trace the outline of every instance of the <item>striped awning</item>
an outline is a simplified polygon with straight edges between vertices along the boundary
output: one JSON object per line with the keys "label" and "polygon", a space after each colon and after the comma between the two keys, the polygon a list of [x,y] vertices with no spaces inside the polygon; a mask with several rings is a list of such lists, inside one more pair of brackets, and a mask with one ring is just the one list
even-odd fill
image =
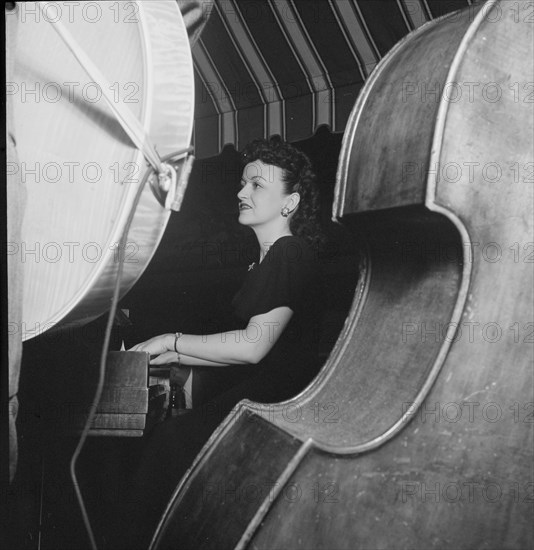
{"label": "striped awning", "polygon": [[210,16],[202,35],[193,48],[196,92],[195,147],[197,157],[204,158],[218,154],[225,145],[232,144],[239,150],[251,139],[278,134],[291,142],[311,137],[321,125],[327,125],[332,132],[342,132],[360,89],[381,58],[406,34],[431,19],[472,4],[471,0],[214,0]]}

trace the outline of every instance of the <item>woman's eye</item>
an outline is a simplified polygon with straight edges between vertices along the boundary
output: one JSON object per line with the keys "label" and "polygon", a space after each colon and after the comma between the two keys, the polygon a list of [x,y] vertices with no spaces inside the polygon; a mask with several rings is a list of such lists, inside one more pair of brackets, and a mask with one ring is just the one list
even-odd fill
{"label": "woman's eye", "polygon": [[255,189],[260,187],[262,186],[258,183],[254,181],[250,181],[252,182],[242,182],[240,184],[240,188],[242,189],[248,185],[248,183],[250,183],[254,190]]}

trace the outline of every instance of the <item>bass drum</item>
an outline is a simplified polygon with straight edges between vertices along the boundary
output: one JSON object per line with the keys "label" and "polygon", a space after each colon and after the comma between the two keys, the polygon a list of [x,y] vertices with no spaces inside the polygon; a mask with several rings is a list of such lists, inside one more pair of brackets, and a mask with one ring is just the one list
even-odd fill
{"label": "bass drum", "polygon": [[[24,267],[24,286],[22,336],[25,341],[54,327],[88,322],[108,309],[118,267],[118,244],[140,182],[149,166],[140,152],[132,143],[106,103],[100,86],[89,77],[53,28],[54,21],[60,21],[106,78],[114,101],[131,110],[162,157],[188,147],[191,141],[194,107],[194,85],[192,60],[187,32],[177,3],[164,1],[106,3],[85,2],[48,4],[46,16],[34,2],[21,4],[15,79],[10,85],[14,98],[15,131],[19,161],[17,168],[28,191],[21,243],[11,243],[11,252],[18,255]],[[127,292],[146,268],[164,232],[170,214],[155,198],[150,186],[146,185],[139,200],[128,236],[121,287],[121,297]]]}

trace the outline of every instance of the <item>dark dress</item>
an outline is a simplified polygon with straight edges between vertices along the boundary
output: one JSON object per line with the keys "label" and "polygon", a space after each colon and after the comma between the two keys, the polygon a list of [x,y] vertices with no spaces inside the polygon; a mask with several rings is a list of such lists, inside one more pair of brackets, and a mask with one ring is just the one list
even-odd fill
{"label": "dark dress", "polygon": [[[225,381],[231,380],[231,389],[209,401],[209,414],[219,413],[220,422],[238,401],[245,398],[265,403],[282,401],[293,396],[306,386],[317,371],[318,345],[323,305],[322,278],[315,252],[305,241],[295,236],[285,236],[277,240],[271,247],[261,263],[255,263],[248,273],[242,286],[233,299],[234,328],[244,330],[252,317],[268,312],[277,307],[286,306],[292,309],[293,314],[287,326],[269,352],[257,365],[231,366],[218,369],[210,368],[196,369],[193,379],[198,378],[198,371],[202,370],[203,375],[219,379],[223,387]],[[246,332],[246,337],[252,340],[259,338],[260,331],[268,331],[269,335],[274,334],[275,326],[257,326],[253,324]]]}
{"label": "dark dress", "polygon": [[[130,501],[134,506],[126,519],[128,528],[135,531],[134,540],[127,543],[134,548],[146,547],[176,486],[212,433],[238,402],[246,398],[254,401],[266,403],[283,401],[295,395],[305,388],[318,371],[318,346],[321,312],[323,308],[322,278],[315,252],[304,240],[295,236],[286,236],[278,239],[271,247],[261,263],[257,262],[247,274],[244,283],[232,301],[235,318],[235,329],[245,329],[252,317],[282,306],[290,307],[294,313],[285,329],[264,359],[256,365],[234,366],[213,368],[218,376],[228,374],[234,383],[231,388],[184,415],[168,420],[157,426],[147,438],[146,450],[134,485],[135,491]],[[248,330],[246,338],[257,339],[259,330],[272,330],[272,327],[254,327]]]}

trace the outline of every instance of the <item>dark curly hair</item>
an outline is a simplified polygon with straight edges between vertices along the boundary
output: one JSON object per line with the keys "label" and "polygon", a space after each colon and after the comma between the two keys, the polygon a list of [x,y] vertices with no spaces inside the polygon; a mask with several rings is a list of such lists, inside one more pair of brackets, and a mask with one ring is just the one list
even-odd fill
{"label": "dark curly hair", "polygon": [[248,144],[242,152],[241,161],[243,169],[248,163],[258,160],[266,164],[277,166],[283,170],[283,182],[285,186],[285,190],[288,195],[297,192],[300,196],[300,202],[290,221],[290,229],[293,234],[303,238],[313,246],[320,248],[325,240],[324,234],[319,222],[319,194],[316,181],[316,177],[313,171],[310,159],[303,153],[289,143],[284,141],[280,137],[276,136],[269,139],[257,139]]}

